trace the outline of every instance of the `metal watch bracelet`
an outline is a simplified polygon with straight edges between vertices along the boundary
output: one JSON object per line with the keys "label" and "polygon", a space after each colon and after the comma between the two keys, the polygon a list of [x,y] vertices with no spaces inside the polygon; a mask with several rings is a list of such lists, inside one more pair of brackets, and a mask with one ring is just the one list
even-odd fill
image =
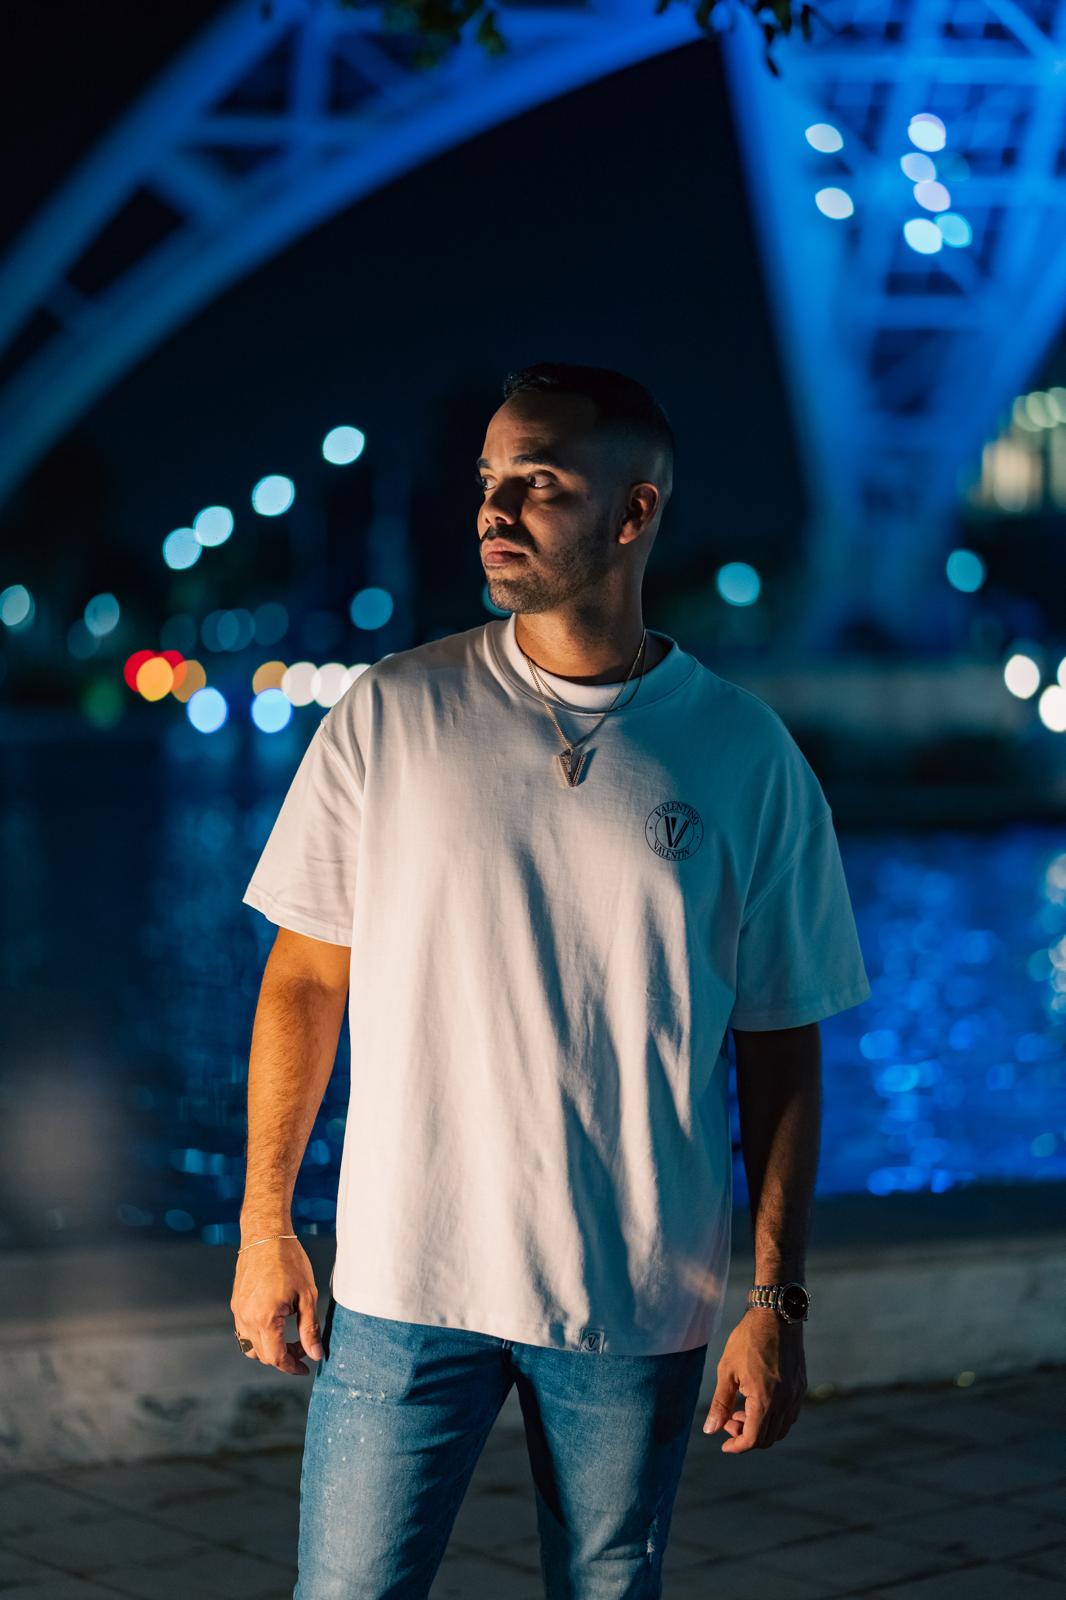
{"label": "metal watch bracelet", "polygon": [[[798,1279],[785,1282],[753,1285],[748,1291],[747,1302],[749,1308],[763,1308],[772,1310],[786,1323],[802,1322],[808,1319],[810,1305],[813,1297],[805,1284]],[[786,1298],[801,1301],[802,1309],[801,1314],[791,1314],[784,1304]],[[790,1297],[785,1294],[790,1291],[801,1291],[798,1297],[794,1292]]]}

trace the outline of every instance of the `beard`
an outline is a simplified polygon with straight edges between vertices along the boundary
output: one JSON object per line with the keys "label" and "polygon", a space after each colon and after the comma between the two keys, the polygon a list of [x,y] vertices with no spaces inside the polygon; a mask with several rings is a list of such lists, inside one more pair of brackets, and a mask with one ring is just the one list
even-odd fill
{"label": "beard", "polygon": [[609,572],[611,563],[611,516],[606,511],[596,523],[573,536],[564,547],[549,558],[538,551],[534,567],[532,557],[527,555],[523,566],[513,575],[505,576],[486,568],[489,597],[495,606],[513,613],[536,613],[555,610],[585,591],[596,588]]}

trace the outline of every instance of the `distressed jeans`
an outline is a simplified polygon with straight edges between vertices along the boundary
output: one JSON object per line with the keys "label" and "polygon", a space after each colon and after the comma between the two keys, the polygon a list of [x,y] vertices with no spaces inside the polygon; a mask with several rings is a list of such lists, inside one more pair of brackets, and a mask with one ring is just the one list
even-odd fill
{"label": "distressed jeans", "polygon": [[517,1385],[535,1497],[545,1600],[658,1600],[662,1593],[662,1562],[709,1347],[641,1358],[534,1346],[474,1332],[379,1318],[338,1305],[331,1292],[322,1338],[324,1357],[313,1369],[300,1488],[299,1571],[293,1600],[427,1600],[481,1452],[512,1385]]}

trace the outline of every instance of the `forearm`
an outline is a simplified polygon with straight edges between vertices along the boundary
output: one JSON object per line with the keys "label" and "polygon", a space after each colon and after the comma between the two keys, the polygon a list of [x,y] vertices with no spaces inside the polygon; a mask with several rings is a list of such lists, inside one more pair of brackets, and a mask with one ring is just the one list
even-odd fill
{"label": "forearm", "polygon": [[756,1282],[769,1283],[804,1279],[809,1222],[819,1160],[821,1117],[821,1049],[819,1028],[814,1024],[802,1028],[760,1033],[736,1033],[737,1087],[742,1149],[749,1191],[754,1242]]}
{"label": "forearm", "polygon": [[269,961],[262,982],[254,1021],[249,1061],[247,1166],[245,1193],[240,1215],[242,1238],[292,1230],[291,1211],[295,1182],[311,1130],[333,1068],[347,993],[305,977],[273,973]]}

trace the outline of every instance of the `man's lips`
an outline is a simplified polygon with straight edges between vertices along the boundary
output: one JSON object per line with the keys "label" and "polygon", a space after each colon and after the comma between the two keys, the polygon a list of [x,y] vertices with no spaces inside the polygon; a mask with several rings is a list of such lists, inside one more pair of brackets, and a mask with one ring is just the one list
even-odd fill
{"label": "man's lips", "polygon": [[486,565],[496,566],[521,557],[526,553],[518,548],[499,541],[488,541],[483,547],[483,559]]}

